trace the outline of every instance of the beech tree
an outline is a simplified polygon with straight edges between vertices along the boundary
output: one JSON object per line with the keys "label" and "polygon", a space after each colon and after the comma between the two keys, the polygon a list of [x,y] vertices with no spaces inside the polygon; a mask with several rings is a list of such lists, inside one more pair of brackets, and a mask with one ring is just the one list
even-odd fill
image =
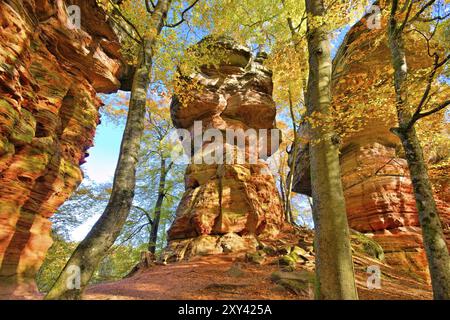
{"label": "beech tree", "polygon": [[[150,94],[154,99],[149,98],[147,102],[147,113],[144,134],[142,139],[136,176],[136,183],[135,196],[129,217],[117,242],[122,244],[128,242],[139,246],[146,240],[148,250],[154,254],[158,248],[164,245],[165,233],[165,227],[173,217],[176,205],[179,200],[179,194],[183,188],[183,166],[175,164],[170,160],[170,152],[173,146],[169,138],[173,126],[170,115],[170,97],[165,93],[161,96],[152,89]],[[125,120],[127,109],[124,102],[128,100],[128,95],[117,94],[112,102],[110,98],[106,107],[108,120],[115,122]]]}
{"label": "beech tree", "polygon": [[[198,18],[200,24],[210,28],[214,33],[231,35],[239,41],[250,43],[255,50],[266,49],[271,52],[266,64],[274,73],[274,97],[279,107],[291,111],[293,106],[306,105],[308,113],[297,119],[294,112],[289,112],[298,126],[310,123],[313,133],[310,153],[315,155],[311,160],[312,185],[314,196],[314,221],[317,239],[316,244],[317,278],[318,284],[317,299],[357,299],[344,198],[340,179],[338,135],[334,131],[333,115],[330,109],[331,95],[330,91],[332,66],[329,39],[331,32],[351,22],[353,18],[348,14],[341,14],[359,8],[360,2],[315,1],[303,3],[291,0],[281,0],[277,3],[268,0],[254,1],[223,0],[218,2],[209,12],[210,18],[203,16]],[[280,181],[287,210],[291,207],[287,202],[291,200],[292,180]],[[291,152],[298,152],[294,146]],[[287,221],[291,219],[288,212]]]}
{"label": "beech tree", "polygon": [[[450,54],[441,58],[437,51],[432,52],[430,42],[437,30],[439,22],[447,17],[433,14],[433,5],[437,4],[435,0],[421,1],[417,2],[408,0],[401,3],[397,0],[392,0],[388,24],[388,38],[394,75],[395,98],[398,121],[398,127],[391,130],[399,137],[402,143],[408,165],[413,186],[422,234],[430,272],[433,290],[434,299],[450,299],[450,257],[435,202],[426,164],[424,160],[422,147],[417,135],[415,125],[419,120],[438,112],[450,105],[450,100],[447,99],[428,107],[432,92],[432,87],[440,71],[450,59]],[[408,90],[408,67],[405,47],[404,32],[409,27],[420,33],[427,43],[428,53],[433,62],[420,102],[412,108]],[[437,25],[432,28],[431,35],[427,35],[426,31],[422,32],[419,28],[415,28],[413,24],[422,21],[436,21]]]}
{"label": "beech tree", "polygon": [[[86,237],[78,246],[70,258],[51,290],[46,294],[46,299],[80,299],[83,291],[89,282],[97,266],[118,237],[131,209],[135,189],[136,169],[141,140],[143,134],[147,100],[147,93],[151,80],[153,61],[155,51],[159,35],[164,27],[175,27],[185,22],[185,14],[199,1],[196,0],[179,14],[174,12],[175,17],[180,16],[180,20],[171,24],[166,21],[172,0],[159,0],[155,3],[150,0],[145,0],[144,4],[126,1],[124,5],[138,13],[144,12],[141,17],[141,28],[131,21],[118,5],[110,0],[100,2],[110,14],[111,18],[117,22],[117,26],[131,39],[136,43],[137,58],[135,62],[136,69],[134,74],[127,116],[127,120],[122,140],[119,158],[114,177],[112,193],[107,206],[103,213]],[[80,277],[80,288],[67,285],[74,275]],[[138,10],[145,7],[145,11]]]}
{"label": "beech tree", "polygon": [[163,201],[166,199],[169,188],[167,178],[174,164],[174,163],[170,158],[169,152],[170,148],[164,140],[167,136],[173,127],[170,117],[169,102],[167,99],[164,101],[165,107],[156,107],[154,112],[148,116],[147,131],[146,135],[151,135],[148,140],[154,142],[155,146],[149,146],[146,148],[151,157],[159,159],[158,173],[157,194],[155,203],[151,217],[147,214],[150,227],[148,246],[148,251],[153,254],[155,254],[159,231],[163,207]]}
{"label": "beech tree", "polygon": [[[310,127],[311,142],[310,147],[311,177],[313,204],[313,214],[315,229],[316,272],[316,298],[321,299],[357,299],[357,295],[353,267],[348,226],[345,203],[340,175],[339,152],[339,144],[338,139],[331,126],[326,124],[322,126]],[[306,6],[308,17],[308,29],[307,33],[309,57],[309,74],[306,98],[306,105],[309,114],[316,112],[326,116],[330,113],[332,64],[328,31],[322,19],[325,10],[323,0],[306,0]]]}

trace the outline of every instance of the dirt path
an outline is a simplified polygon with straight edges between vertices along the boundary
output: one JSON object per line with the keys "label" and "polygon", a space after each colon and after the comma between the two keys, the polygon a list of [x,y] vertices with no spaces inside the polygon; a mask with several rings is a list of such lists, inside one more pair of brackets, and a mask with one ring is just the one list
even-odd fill
{"label": "dirt path", "polygon": [[155,266],[147,270],[141,271],[129,278],[118,281],[91,286],[86,292],[85,299],[297,299],[295,295],[276,287],[270,280],[270,274],[279,268],[275,266],[262,266],[239,262],[235,256],[223,255],[217,255],[199,258],[193,261]]}
{"label": "dirt path", "polygon": [[[280,268],[276,265],[258,265],[241,261],[240,257],[229,255],[204,256],[189,262],[174,263],[167,265],[158,265],[146,270],[140,271],[131,277],[118,281],[94,285],[88,288],[84,299],[197,299],[242,299],[246,300],[259,299],[312,299],[312,292],[296,295],[272,282],[269,276]],[[362,257],[356,257],[355,262],[359,295],[361,299],[431,299],[431,287],[415,280],[404,274],[399,273],[389,266],[381,265],[382,275],[382,282],[381,289],[368,291],[366,283],[367,279],[366,265],[378,262]]]}

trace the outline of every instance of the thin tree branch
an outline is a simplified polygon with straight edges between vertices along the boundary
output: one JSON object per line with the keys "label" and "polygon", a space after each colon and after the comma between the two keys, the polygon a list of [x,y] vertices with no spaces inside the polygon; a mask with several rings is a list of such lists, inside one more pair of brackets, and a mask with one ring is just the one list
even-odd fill
{"label": "thin tree branch", "polygon": [[412,22],[420,18],[420,15],[428,8],[433,4],[435,3],[435,0],[431,0],[425,4],[413,17],[414,18],[411,18],[410,22]]}
{"label": "thin tree branch", "polygon": [[154,10],[155,6],[151,0],[146,0],[144,1],[145,3],[146,9],[148,13],[152,14],[153,12],[154,11],[150,8],[153,8]]}
{"label": "thin tree branch", "polygon": [[402,32],[404,29],[408,22],[409,17],[411,13],[414,1],[410,0],[409,7],[408,5],[407,13],[402,24],[399,29],[399,32]]}
{"label": "thin tree branch", "polygon": [[450,100],[447,100],[436,107],[428,111],[420,113],[418,116],[418,118],[416,121],[424,117],[428,116],[437,112],[444,109],[445,108],[449,105],[450,105]]}
{"label": "thin tree branch", "polygon": [[169,172],[173,166],[174,162],[172,161],[171,161],[168,166],[166,171]]}
{"label": "thin tree branch", "polygon": [[441,61],[439,61],[439,57],[436,52],[433,54],[434,58],[434,64],[433,69],[428,77],[427,86],[421,99],[416,110],[407,125],[406,130],[409,130],[418,120],[441,110],[447,106],[449,101],[447,101],[436,107],[426,112],[421,112],[423,107],[425,106],[429,99],[429,94],[431,90],[432,84],[439,68],[446,64],[450,59],[450,55],[449,55]]}
{"label": "thin tree branch", "polygon": [[278,14],[277,14],[275,15],[274,15],[266,19],[262,19],[255,22],[253,22],[249,24],[242,24],[245,26],[250,28],[254,26],[260,24],[264,24],[262,23],[267,22],[271,20],[272,20],[278,16]]}
{"label": "thin tree branch", "polygon": [[428,22],[437,21],[435,20],[439,21],[447,19],[449,16],[450,18],[450,12],[445,15],[446,16],[441,16],[439,15],[434,17],[428,18],[417,18],[417,21],[424,22]]}
{"label": "thin tree branch", "polygon": [[186,21],[185,18],[185,14],[191,10],[199,1],[200,0],[195,0],[194,2],[185,9],[183,10],[181,14],[181,18],[178,22],[171,24],[165,24],[165,27],[169,27],[172,28],[176,27]]}
{"label": "thin tree branch", "polygon": [[142,37],[134,24],[126,17],[124,15],[120,10],[117,5],[116,5],[110,0],[109,1],[112,5],[114,9],[113,8],[113,13],[115,13],[119,15],[136,33],[140,40],[143,41],[143,37]]}
{"label": "thin tree branch", "polygon": [[386,162],[386,163],[376,170],[374,174],[372,175],[375,176],[385,167],[392,162],[395,158],[393,156],[391,159]]}
{"label": "thin tree branch", "polygon": [[305,10],[300,22],[295,29],[297,32],[300,29],[304,21],[306,21],[307,17],[306,14],[306,10]]}
{"label": "thin tree branch", "polygon": [[437,53],[431,54],[430,48],[431,50],[430,41],[434,35],[436,31],[437,27],[437,24],[429,38],[421,31],[415,28],[412,29],[412,31],[414,31],[418,33],[424,38],[427,43],[427,53],[430,57],[434,57],[436,54]]}
{"label": "thin tree branch", "polygon": [[133,204],[133,208],[137,209],[144,213],[148,220],[150,225],[153,225],[153,222],[151,218],[149,213],[144,209],[141,207],[134,205]]}
{"label": "thin tree branch", "polygon": [[146,223],[140,226],[134,231],[118,245],[117,246],[116,248],[120,247],[122,245],[126,242],[130,240],[140,232],[144,227],[149,225],[149,223]]}
{"label": "thin tree branch", "polygon": [[137,43],[140,44],[142,43],[141,40],[138,39],[131,34],[126,28],[121,25],[121,23],[111,16],[110,17],[122,31],[123,31],[133,40]]}
{"label": "thin tree branch", "polygon": [[[297,26],[297,27],[294,26],[293,19],[290,17],[287,18],[288,25],[292,35],[294,36],[297,32],[306,18],[306,10],[305,10],[302,17],[300,22]],[[285,1],[283,0],[281,0],[282,5],[285,6]]]}
{"label": "thin tree branch", "polygon": [[391,10],[390,15],[389,24],[390,22],[390,27],[394,35],[397,34],[398,30],[396,25],[397,23],[395,16],[398,9],[398,0],[392,0]]}
{"label": "thin tree branch", "polygon": [[291,17],[288,17],[287,19],[288,25],[292,35],[294,35],[296,33],[295,28],[293,24],[293,21]]}

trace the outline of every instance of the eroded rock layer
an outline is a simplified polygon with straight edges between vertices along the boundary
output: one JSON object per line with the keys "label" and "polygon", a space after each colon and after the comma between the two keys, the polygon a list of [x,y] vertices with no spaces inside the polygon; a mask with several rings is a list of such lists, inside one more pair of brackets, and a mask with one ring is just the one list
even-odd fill
{"label": "eroded rock layer", "polygon": [[[272,99],[272,80],[270,71],[263,66],[263,53],[253,58],[248,48],[240,46],[228,39],[221,39],[214,44],[224,52],[225,59],[218,69],[202,67],[200,72],[191,76],[187,81],[196,81],[199,85],[197,91],[191,92],[189,102],[184,106],[177,97],[173,98],[171,108],[172,120],[176,127],[189,130],[193,140],[195,134],[194,121],[201,120],[200,130],[203,134],[208,129],[217,129],[224,138],[224,145],[228,154],[242,150],[245,155],[243,163],[235,163],[190,164],[187,169],[185,179],[186,190],[177,210],[176,218],[168,232],[169,242],[166,259],[180,260],[194,255],[254,249],[257,244],[256,238],[277,234],[283,223],[283,210],[274,179],[264,159],[276,150],[276,144],[271,142],[271,131],[275,129],[275,105]],[[269,141],[265,146],[257,151],[251,149],[251,140],[240,146],[226,140],[226,129],[240,130],[255,129],[267,129]],[[211,144],[216,140],[205,138],[200,149],[190,154],[193,158],[211,152]],[[256,162],[251,163],[251,152],[256,152]],[[262,138],[262,134],[258,134],[258,141]],[[267,153],[259,152],[265,148]]]}
{"label": "eroded rock layer", "polygon": [[[383,30],[368,30],[364,19],[350,30],[339,50],[334,61],[333,96],[335,107],[344,112],[364,103],[373,109],[373,113],[368,108],[365,114],[369,116],[361,120],[362,128],[346,136],[342,141],[340,158],[341,166],[341,175],[346,203],[349,227],[372,237],[383,247],[387,262],[412,272],[428,280],[428,270],[412,185],[406,160],[402,155],[401,141],[389,129],[395,126],[395,114],[377,113],[377,108],[395,105],[392,87],[392,70],[389,58],[386,35]],[[309,166],[308,145],[302,145],[297,157],[294,178],[294,191],[310,195],[311,189]],[[440,179],[442,187],[436,194],[436,200],[442,223],[450,245],[450,205],[445,198],[448,193],[448,171],[439,177],[433,175],[435,179]],[[408,65],[411,70],[425,68],[431,64],[424,42],[415,38],[408,38],[406,48],[413,48],[408,54]],[[385,99],[380,106],[378,91],[384,95]],[[304,135],[306,127],[299,132]]]}
{"label": "eroded rock layer", "polygon": [[49,220],[56,210],[70,195],[83,178],[80,166],[87,155],[87,150],[92,144],[96,127],[99,122],[98,109],[102,103],[95,93],[116,91],[120,87],[121,60],[117,38],[94,0],[74,0],[69,3],[80,7],[81,29],[69,24],[65,1],[5,0],[0,3],[0,294],[9,295],[10,291],[26,287],[39,268],[52,241],[50,236],[51,224]]}

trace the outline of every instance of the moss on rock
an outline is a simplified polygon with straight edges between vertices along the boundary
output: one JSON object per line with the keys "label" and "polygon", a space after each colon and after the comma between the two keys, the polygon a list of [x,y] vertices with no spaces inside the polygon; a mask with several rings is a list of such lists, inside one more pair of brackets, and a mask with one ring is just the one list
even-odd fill
{"label": "moss on rock", "polygon": [[379,244],[374,240],[367,236],[355,230],[351,230],[351,240],[352,248],[360,252],[364,253],[381,261],[384,261],[384,251],[380,244]]}
{"label": "moss on rock", "polygon": [[309,294],[310,290],[314,287],[315,278],[313,273],[303,270],[302,271],[288,272],[279,271],[275,272],[271,275],[271,280],[277,284],[294,293],[300,295]]}

